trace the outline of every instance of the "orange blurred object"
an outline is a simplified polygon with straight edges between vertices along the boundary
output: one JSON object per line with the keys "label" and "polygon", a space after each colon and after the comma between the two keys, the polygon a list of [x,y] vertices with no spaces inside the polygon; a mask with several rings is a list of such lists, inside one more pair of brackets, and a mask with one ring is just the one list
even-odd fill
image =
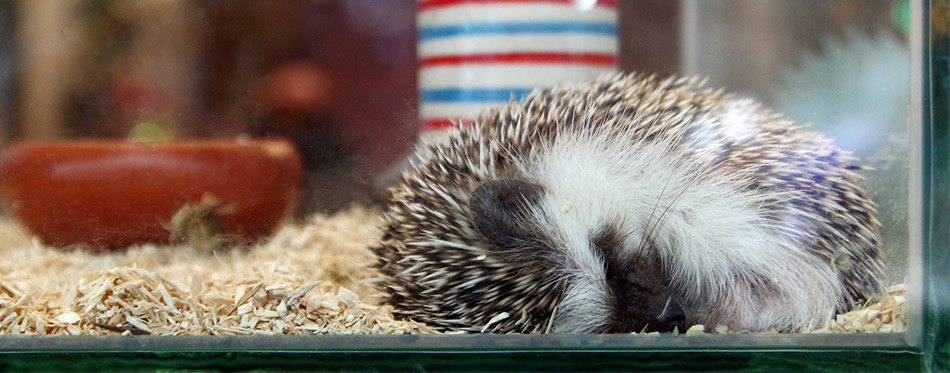
{"label": "orange blurred object", "polygon": [[266,75],[263,80],[263,100],[267,108],[272,111],[288,110],[292,111],[315,112],[326,110],[332,105],[332,83],[326,71],[314,63],[303,61],[286,63],[281,65]]}
{"label": "orange blurred object", "polygon": [[117,249],[146,242],[168,243],[170,235],[167,226],[172,215],[186,203],[198,203],[206,196],[213,196],[222,205],[220,221],[229,235],[254,240],[273,233],[282,221],[291,215],[297,202],[302,173],[300,158],[292,145],[284,140],[206,140],[163,143],[139,143],[119,141],[87,141],[36,143],[24,142],[11,146],[0,161],[0,197],[5,208],[44,243],[59,247],[75,245],[95,249]]}

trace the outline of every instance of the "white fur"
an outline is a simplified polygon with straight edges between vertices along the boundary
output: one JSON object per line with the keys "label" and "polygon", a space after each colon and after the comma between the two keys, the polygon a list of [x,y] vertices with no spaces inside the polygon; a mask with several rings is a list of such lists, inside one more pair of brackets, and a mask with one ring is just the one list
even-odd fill
{"label": "white fur", "polygon": [[[819,327],[832,316],[843,289],[831,269],[798,246],[760,212],[763,194],[744,191],[740,188],[741,176],[709,175],[699,161],[685,162],[686,155],[678,154],[663,144],[633,141],[630,137],[611,135],[562,133],[554,143],[535,152],[518,166],[524,177],[543,186],[545,191],[542,201],[534,208],[533,217],[565,259],[566,294],[553,319],[552,331],[571,333],[596,331],[607,325],[610,292],[606,282],[604,260],[592,246],[591,237],[609,225],[619,228],[624,240],[622,252],[634,256],[652,227],[660,223],[650,240],[656,252],[638,253],[644,255],[658,255],[671,274],[671,289],[683,297],[687,315],[711,328],[721,323],[735,330],[758,330]],[[773,288],[753,290],[749,279],[768,278]]]}

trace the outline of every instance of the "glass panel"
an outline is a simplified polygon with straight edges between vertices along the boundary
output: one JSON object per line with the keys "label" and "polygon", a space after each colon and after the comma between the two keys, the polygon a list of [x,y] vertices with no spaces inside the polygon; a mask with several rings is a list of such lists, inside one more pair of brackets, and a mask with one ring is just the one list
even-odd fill
{"label": "glass panel", "polygon": [[[239,354],[224,366],[264,366],[270,353],[322,354],[327,368],[338,358],[386,358],[379,363],[447,368],[446,360],[477,369],[479,360],[461,361],[466,351],[493,357],[501,369],[515,367],[524,352],[541,371],[560,353],[589,353],[575,362],[610,368],[691,368],[720,357],[724,370],[751,365],[778,369],[883,368],[888,353],[895,369],[945,368],[947,311],[946,265],[947,157],[947,7],[945,1],[712,0],[708,1],[278,0],[263,2],[160,0],[31,1],[0,3],[0,89],[0,281],[0,352],[78,353],[120,367],[125,356],[196,351]],[[645,95],[637,105],[608,107],[643,92],[610,98],[589,83],[599,77],[623,85],[621,72],[695,77],[733,96],[698,90],[664,99],[686,101],[650,113]],[[824,278],[837,290],[820,323],[764,322],[774,310],[763,288],[794,292],[783,279]],[[758,112],[740,100],[749,99],[783,116],[765,118],[766,125],[806,124],[855,158],[854,167],[839,153],[792,162],[797,153],[785,129],[771,131],[765,148],[740,144]],[[636,132],[639,141],[599,147],[545,128],[571,128],[578,114],[631,129],[645,119],[673,133],[669,111],[706,123],[674,135]],[[445,145],[466,140],[447,128],[541,122],[552,117],[556,125],[524,131],[533,148],[501,135],[468,148]],[[804,258],[738,252],[744,247],[787,247],[776,239],[809,236],[829,225]],[[851,243],[873,236],[874,222],[884,271],[878,278],[853,267],[874,263]],[[878,279],[887,294],[835,314],[832,305]],[[689,215],[702,224],[647,225],[636,219],[678,218],[722,204],[719,214]],[[824,180],[788,187],[789,204],[753,192],[794,184],[801,175]],[[628,184],[623,166],[656,162],[638,169],[665,182]],[[719,273],[719,298],[700,298],[685,277],[702,284]],[[688,147],[689,162],[672,161],[646,144]],[[488,113],[521,99],[537,105],[508,117]],[[804,280],[809,298],[783,305],[819,304],[824,289]],[[563,83],[568,96],[532,96],[533,89]],[[567,335],[482,335],[489,332],[581,332]],[[757,182],[719,192],[739,174]],[[792,174],[781,183],[762,177],[774,168]],[[873,202],[875,218],[861,218],[872,203],[863,204],[863,190]],[[629,259],[645,251],[662,252],[650,261]],[[618,334],[676,328],[671,334]],[[471,335],[377,335],[476,332]],[[751,199],[768,208],[742,210]],[[695,169],[704,177],[675,179]],[[544,199],[563,190],[571,199]],[[285,367],[303,367],[306,362],[288,359]],[[804,213],[786,213],[783,206],[801,207]],[[38,368],[28,358],[14,366]],[[682,359],[668,351],[695,353]],[[595,158],[609,148],[613,157]]]}

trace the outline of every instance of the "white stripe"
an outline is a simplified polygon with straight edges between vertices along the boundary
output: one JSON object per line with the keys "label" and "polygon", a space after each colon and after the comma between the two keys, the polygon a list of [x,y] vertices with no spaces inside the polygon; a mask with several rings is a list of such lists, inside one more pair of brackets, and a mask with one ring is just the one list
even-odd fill
{"label": "white stripe", "polygon": [[615,68],[610,67],[570,64],[487,64],[483,65],[465,65],[435,66],[420,69],[418,83],[421,90],[437,88],[451,88],[455,87],[478,88],[507,87],[532,87],[540,85],[551,85],[561,82],[573,82],[591,80],[605,73],[616,72]]}
{"label": "white stripe", "polygon": [[505,103],[424,103],[420,105],[419,112],[420,119],[424,120],[431,119],[440,119],[444,118],[455,119],[459,118],[466,119],[474,119],[483,114],[487,113],[491,108],[499,106]]}
{"label": "white stripe", "polygon": [[432,8],[418,12],[417,17],[417,23],[419,27],[477,22],[543,21],[581,21],[616,22],[616,10],[597,6],[586,11],[567,4],[536,3],[522,4],[514,3],[512,4],[462,4],[450,6]]}
{"label": "white stripe", "polygon": [[603,53],[618,54],[618,42],[616,36],[597,34],[568,33],[566,34],[518,34],[496,35],[477,35],[447,38],[438,38],[426,40],[418,44],[418,57],[423,58],[440,55],[446,55],[521,52],[561,52],[584,53]]}

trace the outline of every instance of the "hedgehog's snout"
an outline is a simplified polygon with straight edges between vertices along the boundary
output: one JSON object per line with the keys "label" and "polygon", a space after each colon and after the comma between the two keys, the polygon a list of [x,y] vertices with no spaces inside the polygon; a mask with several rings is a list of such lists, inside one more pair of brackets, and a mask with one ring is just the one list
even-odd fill
{"label": "hedgehog's snout", "polygon": [[686,320],[686,315],[684,309],[676,299],[671,296],[667,300],[663,309],[660,314],[655,320],[655,330],[662,332],[670,332],[677,330],[681,332],[685,332]]}
{"label": "hedgehog's snout", "polygon": [[472,214],[472,221],[475,226],[488,240],[502,247],[510,247],[529,239],[532,229],[527,227],[523,218],[530,206],[539,200],[543,192],[543,187],[537,184],[515,179],[500,179],[485,182],[478,186],[471,194],[469,204]]}
{"label": "hedgehog's snout", "polygon": [[669,279],[658,263],[654,260],[637,260],[632,263],[607,254],[605,273],[607,284],[611,290],[612,302],[612,317],[610,331],[619,333],[632,332],[662,332],[685,331],[687,326],[687,315],[677,296],[668,289]]}

